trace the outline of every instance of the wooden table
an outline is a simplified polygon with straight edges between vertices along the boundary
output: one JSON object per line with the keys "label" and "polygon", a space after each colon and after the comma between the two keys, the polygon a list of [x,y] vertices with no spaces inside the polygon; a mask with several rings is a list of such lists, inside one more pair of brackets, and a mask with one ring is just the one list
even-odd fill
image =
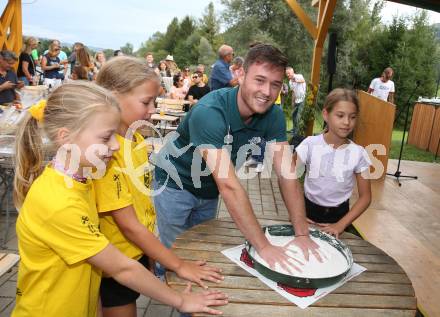
{"label": "wooden table", "polygon": [[[408,317],[416,315],[416,298],[411,282],[400,266],[389,256],[379,249],[368,242],[352,234],[344,233],[341,239],[351,248],[355,262],[367,268],[367,271],[356,277],[304,310],[291,303],[221,254],[220,251],[244,243],[244,238],[231,219],[227,218],[218,220],[212,220],[192,228],[178,237],[173,247],[173,251],[183,259],[192,260],[206,259],[209,263],[222,269],[225,279],[220,285],[207,283],[211,287],[220,289],[229,295],[229,305],[219,308],[224,312],[223,316],[258,317],[284,317],[319,316],[338,317],[342,316],[383,317],[395,317],[399,316]],[[172,272],[167,272],[166,277],[168,285],[180,291],[185,287],[185,281],[180,279]],[[285,223],[281,221],[265,220],[259,220],[261,225]],[[201,313],[194,316],[206,316]]]}

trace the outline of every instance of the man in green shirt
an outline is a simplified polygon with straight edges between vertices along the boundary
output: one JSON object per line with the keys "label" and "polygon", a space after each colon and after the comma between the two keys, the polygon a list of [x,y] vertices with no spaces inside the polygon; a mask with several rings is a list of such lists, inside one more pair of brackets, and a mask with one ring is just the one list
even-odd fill
{"label": "man in green shirt", "polygon": [[179,234],[195,225],[214,218],[216,213],[219,192],[237,226],[264,259],[273,267],[276,262],[285,267],[288,261],[284,248],[271,245],[262,232],[252,209],[247,193],[241,185],[234,168],[243,164],[249,149],[256,150],[250,143],[255,138],[267,140],[268,148],[265,155],[273,156],[273,165],[279,179],[281,191],[297,236],[295,242],[303,251],[307,259],[310,251],[319,259],[318,246],[309,238],[303,197],[297,179],[291,175],[295,168],[292,156],[287,163],[283,160],[283,151],[291,151],[286,139],[285,120],[282,109],[273,105],[280,91],[287,62],[287,58],[277,49],[271,45],[259,44],[250,49],[244,64],[244,73],[239,79],[239,87],[219,89],[204,96],[179,125],[175,139],[167,144],[152,161],[156,165],[154,186],[155,192],[154,201],[157,214],[157,221],[160,239],[169,248]]}

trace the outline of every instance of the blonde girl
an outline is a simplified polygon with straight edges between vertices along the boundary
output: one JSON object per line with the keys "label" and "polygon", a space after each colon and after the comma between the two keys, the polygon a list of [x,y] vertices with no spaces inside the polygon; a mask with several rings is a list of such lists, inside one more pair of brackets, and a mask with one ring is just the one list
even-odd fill
{"label": "blonde girl", "polygon": [[[322,113],[327,126],[326,130],[320,135],[307,137],[295,150],[299,161],[307,166],[307,172],[304,185],[306,212],[310,223],[317,225],[324,231],[337,237],[359,217],[368,207],[371,201],[371,190],[368,171],[371,164],[368,155],[363,147],[356,144],[348,138],[355,126],[359,112],[359,102],[355,92],[351,90],[338,88],[332,91],[327,97],[324,104]],[[350,208],[349,201],[356,182],[359,198]]]}
{"label": "blonde girl", "polygon": [[28,37],[24,43],[23,49],[19,57],[19,62],[17,70],[17,75],[19,79],[24,82],[26,86],[35,84],[33,83],[36,69],[34,60],[32,56],[32,51],[38,47],[38,40],[34,37]]}
{"label": "blonde girl", "polygon": [[[136,260],[148,267],[149,259],[157,261],[169,269],[175,271],[179,276],[204,286],[202,279],[218,283],[222,278],[218,269],[208,266],[202,261],[193,263],[184,261],[178,257],[160,243],[153,233],[155,225],[156,216],[152,200],[148,194],[151,183],[151,174],[148,170],[148,155],[143,137],[137,132],[131,133],[130,125],[139,120],[147,120],[155,111],[155,100],[160,87],[160,80],[156,73],[148,67],[146,61],[126,56],[114,57],[102,67],[97,77],[97,84],[113,92],[121,108],[121,121],[116,134],[116,138],[121,149],[115,152],[104,177],[94,181],[95,185],[98,209],[101,219],[101,230],[116,247],[127,256]],[[116,282],[111,278],[105,277],[101,285],[101,294],[104,316],[136,316],[136,300],[139,294],[130,290]]]}
{"label": "blonde girl", "polygon": [[[95,175],[96,166],[104,170],[113,153],[120,148],[114,136],[120,120],[120,112],[116,100],[104,89],[93,84],[80,82],[62,85],[49,96],[46,106],[44,102],[31,107],[17,134],[16,151],[17,160],[14,183],[14,201],[19,213],[16,227],[21,261],[19,266],[15,307],[12,317],[57,317],[62,316],[77,317],[96,317],[101,270],[119,282],[139,292],[185,311],[205,311],[216,313],[206,306],[223,303],[224,295],[217,292],[207,292],[203,294],[177,293],[170,289],[137,262],[126,257],[113,246],[100,231],[93,184],[88,177]],[[48,139],[48,153],[56,157],[44,167],[43,137]]]}

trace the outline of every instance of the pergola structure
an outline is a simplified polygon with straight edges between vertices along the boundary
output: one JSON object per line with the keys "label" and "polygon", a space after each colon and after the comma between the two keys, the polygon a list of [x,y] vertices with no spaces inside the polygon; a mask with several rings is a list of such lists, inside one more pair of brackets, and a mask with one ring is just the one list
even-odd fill
{"label": "pergola structure", "polygon": [[[321,62],[324,44],[328,31],[330,25],[332,21],[334,10],[336,6],[337,0],[311,0],[311,5],[318,8],[317,20],[314,22],[303,9],[297,0],[285,0],[298,19],[306,29],[314,41],[314,50],[312,59],[311,78],[311,82],[314,86],[318,86],[320,81],[320,74]],[[387,0],[389,1],[435,11],[440,12],[440,0]],[[313,120],[307,124],[306,135],[311,135],[313,131]]]}
{"label": "pergola structure", "polygon": [[[321,62],[324,44],[333,15],[336,6],[337,0],[311,0],[311,5],[318,8],[317,18],[316,22],[311,19],[303,9],[297,0],[285,0],[288,5],[306,29],[314,41],[314,49],[312,61],[311,76],[311,82],[314,86],[318,86],[320,79],[320,72]],[[10,50],[19,53],[22,46],[22,0],[8,0],[8,3],[0,19],[0,48]],[[440,12],[440,5],[439,0],[387,0],[394,2],[422,8],[435,11]],[[310,123],[307,131],[309,135],[311,132]]]}

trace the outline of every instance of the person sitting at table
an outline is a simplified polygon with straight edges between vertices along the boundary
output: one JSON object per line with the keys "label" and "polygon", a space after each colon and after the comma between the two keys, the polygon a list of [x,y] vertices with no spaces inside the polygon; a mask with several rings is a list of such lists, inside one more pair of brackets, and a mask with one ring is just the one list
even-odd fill
{"label": "person sitting at table", "polygon": [[[307,137],[296,149],[296,155],[299,160],[297,167],[307,166],[307,171],[304,184],[304,192],[306,212],[309,223],[316,225],[323,231],[333,235],[337,237],[347,228],[367,209],[371,201],[371,194],[370,181],[367,175],[371,164],[368,155],[363,147],[352,142],[348,137],[354,129],[359,113],[359,101],[355,92],[347,89],[337,88],[328,95],[324,103],[322,114],[327,126],[322,134]],[[359,197],[350,209],[349,201],[356,181]]]}
{"label": "person sitting at table", "polygon": [[179,99],[183,100],[185,97],[188,91],[184,84],[184,80],[181,74],[182,73],[179,73],[173,76],[173,85],[170,91],[170,98],[173,99]]}
{"label": "person sitting at table", "polygon": [[22,88],[24,85],[24,83],[18,80],[16,73],[12,70],[16,63],[18,59],[13,51],[4,50],[0,52],[0,104],[10,103],[20,98],[15,92],[15,88]]}
{"label": "person sitting at table", "polygon": [[200,64],[196,67],[196,71],[200,71],[203,75],[203,82],[206,84],[204,85],[208,85],[209,79],[207,75],[205,73],[205,66],[204,64]]}
{"label": "person sitting at table", "polygon": [[59,72],[61,68],[61,61],[58,55],[59,55],[60,48],[57,44],[54,43],[50,44],[49,49],[47,54],[43,56],[41,66],[42,70],[44,71],[44,75],[45,79],[55,79],[64,80],[64,74],[63,74]]}
{"label": "person sitting at table", "polygon": [[23,81],[26,86],[34,84],[33,80],[35,73],[35,66],[34,61],[32,55],[32,50],[38,46],[38,40],[34,37],[30,37],[25,41],[23,49],[19,57],[19,63],[17,71],[17,75],[21,81]]}
{"label": "person sitting at table", "polygon": [[162,59],[159,63],[158,68],[158,74],[160,79],[161,85],[159,96],[166,96],[167,92],[168,93],[164,78],[167,77],[172,77],[171,74],[170,70],[168,68],[167,63],[163,60]]}
{"label": "person sitting at table", "polygon": [[187,89],[189,89],[190,88],[192,84],[191,79],[190,69],[188,66],[184,68],[182,72],[182,77],[184,80],[184,84]]}
{"label": "person sitting at table", "polygon": [[203,82],[203,74],[199,71],[195,71],[192,76],[192,80],[194,84],[190,87],[186,96],[185,95],[185,100],[188,100],[193,104],[197,103],[199,99],[200,99],[205,95],[210,92],[210,88]]}

